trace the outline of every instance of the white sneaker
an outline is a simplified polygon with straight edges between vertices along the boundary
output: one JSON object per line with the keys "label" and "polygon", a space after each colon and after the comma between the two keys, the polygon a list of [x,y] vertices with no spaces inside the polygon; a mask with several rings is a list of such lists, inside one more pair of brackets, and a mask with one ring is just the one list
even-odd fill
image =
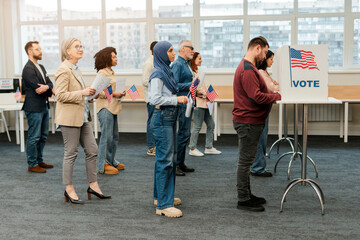
{"label": "white sneaker", "polygon": [[213,147],[209,149],[207,148],[205,148],[205,154],[212,154],[217,155],[222,153],[222,152]]}
{"label": "white sneaker", "polygon": [[190,148],[189,155],[194,156],[201,157],[205,155],[197,149],[191,150]]}
{"label": "white sneaker", "polygon": [[148,149],[147,154],[149,156],[155,156],[155,151],[156,153],[155,147],[152,147]]}

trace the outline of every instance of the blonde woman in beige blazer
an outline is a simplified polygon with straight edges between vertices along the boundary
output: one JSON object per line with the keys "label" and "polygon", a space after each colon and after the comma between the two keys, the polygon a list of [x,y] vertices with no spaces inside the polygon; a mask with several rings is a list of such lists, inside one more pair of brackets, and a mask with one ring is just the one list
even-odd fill
{"label": "blonde woman in beige blazer", "polygon": [[75,38],[70,38],[63,41],[61,49],[61,54],[63,62],[57,70],[55,76],[55,92],[57,103],[56,102],[55,122],[60,126],[63,138],[64,144],[63,177],[63,183],[67,186],[64,193],[65,201],[69,201],[74,204],[84,204],[75,191],[72,180],[73,172],[73,168],[78,152],[78,145],[81,144],[85,152],[85,158],[87,178],[89,185],[87,192],[90,200],[92,194],[102,199],[107,199],[112,197],[103,195],[97,181],[97,169],[96,162],[98,150],[90,122],[91,118],[89,108],[89,102],[84,98],[95,94],[96,90],[90,87],[86,87],[81,73],[76,64],[82,57],[84,49],[79,40]]}

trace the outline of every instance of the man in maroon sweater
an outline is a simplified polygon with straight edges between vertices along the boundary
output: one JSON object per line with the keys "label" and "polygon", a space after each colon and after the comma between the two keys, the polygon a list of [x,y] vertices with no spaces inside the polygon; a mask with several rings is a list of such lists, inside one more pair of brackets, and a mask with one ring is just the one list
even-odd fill
{"label": "man in maroon sweater", "polygon": [[264,211],[262,204],[266,203],[265,199],[261,197],[257,197],[251,194],[250,185],[250,168],[255,159],[258,141],[264,126],[265,122],[270,110],[270,104],[281,99],[280,93],[269,93],[264,80],[255,66],[264,60],[269,47],[267,40],[260,36],[253,39],[249,42],[247,52],[236,70],[233,85],[234,97],[233,120],[233,124],[238,136],[239,155],[237,169],[237,181],[238,203],[237,208],[252,211]]}

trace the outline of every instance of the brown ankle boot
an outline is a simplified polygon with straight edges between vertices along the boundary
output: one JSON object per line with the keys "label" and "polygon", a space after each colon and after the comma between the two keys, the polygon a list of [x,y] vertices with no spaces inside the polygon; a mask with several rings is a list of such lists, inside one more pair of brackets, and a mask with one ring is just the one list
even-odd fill
{"label": "brown ankle boot", "polygon": [[119,173],[118,169],[116,169],[116,168],[112,166],[107,163],[105,163],[104,170],[104,174],[113,175],[115,175]]}
{"label": "brown ankle boot", "polygon": [[125,168],[124,164],[121,164],[121,163],[117,165],[116,168],[116,169],[121,170],[125,170]]}
{"label": "brown ankle boot", "polygon": [[28,167],[28,171],[30,172],[41,173],[46,173],[46,169],[42,168],[41,167],[37,165],[37,166],[32,167]]}
{"label": "brown ankle boot", "polygon": [[44,163],[46,162],[40,162],[38,165],[42,168],[53,168],[54,166],[55,165],[49,164]]}

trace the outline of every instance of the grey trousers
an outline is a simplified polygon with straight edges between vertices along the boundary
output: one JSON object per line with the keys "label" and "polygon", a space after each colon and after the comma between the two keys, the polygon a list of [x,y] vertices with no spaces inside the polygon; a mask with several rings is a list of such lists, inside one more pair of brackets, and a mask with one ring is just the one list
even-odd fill
{"label": "grey trousers", "polygon": [[257,124],[244,124],[233,121],[233,126],[237,133],[238,137],[239,156],[238,160],[237,169],[237,183],[238,201],[246,201],[250,199],[251,192],[250,185],[250,168],[253,163],[255,159],[257,148],[258,141],[263,130],[264,124],[259,125]]}
{"label": "grey trousers", "polygon": [[80,127],[75,127],[61,126],[61,130],[63,138],[64,144],[63,174],[63,183],[66,185],[72,185],[73,171],[74,164],[78,154],[78,148],[79,142],[83,148],[85,152],[85,159],[87,178],[88,182],[97,182],[97,160],[98,148],[93,134],[92,127],[90,123],[85,123]]}

